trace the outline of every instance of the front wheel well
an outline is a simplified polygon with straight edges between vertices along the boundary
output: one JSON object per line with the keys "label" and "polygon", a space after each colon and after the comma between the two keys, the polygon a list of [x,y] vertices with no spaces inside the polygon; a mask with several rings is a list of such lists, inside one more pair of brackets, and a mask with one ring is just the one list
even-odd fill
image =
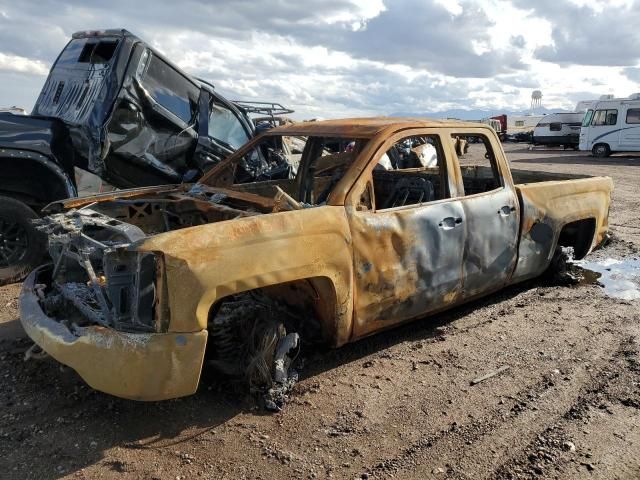
{"label": "front wheel well", "polygon": [[36,211],[40,211],[44,206],[53,201],[75,196],[75,189],[72,181],[60,167],[54,165],[43,157],[36,159],[24,155],[15,157],[0,157],[0,194],[21,201]]}
{"label": "front wheel well", "polygon": [[210,307],[208,316],[209,325],[226,302],[235,301],[240,296],[264,297],[288,308],[296,317],[299,323],[297,327],[313,337],[306,336],[305,341],[314,343],[318,342],[332,344],[336,342],[337,323],[338,319],[337,310],[337,297],[333,283],[328,277],[312,277],[263,287],[242,292],[219,299]]}
{"label": "front wheel well", "polygon": [[573,248],[574,258],[579,260],[585,257],[589,251],[593,243],[596,229],[596,222],[594,218],[589,218],[571,222],[563,226],[560,232],[558,240],[558,246],[565,247],[569,247]]}
{"label": "front wheel well", "polygon": [[262,393],[266,408],[279,410],[298,375],[290,368],[305,345],[326,342],[331,333],[331,307],[332,302],[330,292],[334,291],[331,282],[324,278],[311,278],[240,292],[221,299],[210,308],[207,325],[208,337],[205,354],[205,361],[212,371],[237,379],[244,379],[250,391]]}

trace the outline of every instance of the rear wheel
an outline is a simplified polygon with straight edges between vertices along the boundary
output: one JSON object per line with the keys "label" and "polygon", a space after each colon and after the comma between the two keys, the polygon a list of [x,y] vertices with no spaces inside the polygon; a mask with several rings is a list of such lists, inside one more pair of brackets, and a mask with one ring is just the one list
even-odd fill
{"label": "rear wheel", "polygon": [[32,209],[25,204],[10,197],[0,196],[0,285],[20,281],[43,260],[46,252],[46,236],[42,233],[37,231],[31,221],[39,217]]}
{"label": "rear wheel", "polygon": [[606,144],[602,143],[600,144],[596,144],[592,149],[592,154],[596,157],[602,158],[607,157],[611,154],[611,151],[610,147]]}

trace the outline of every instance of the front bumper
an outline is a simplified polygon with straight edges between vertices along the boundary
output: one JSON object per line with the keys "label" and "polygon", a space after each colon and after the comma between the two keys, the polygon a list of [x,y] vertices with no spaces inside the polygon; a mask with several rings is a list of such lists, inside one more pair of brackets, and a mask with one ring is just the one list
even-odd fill
{"label": "front bumper", "polygon": [[24,282],[20,296],[20,318],[27,335],[45,351],[59,362],[73,368],[92,388],[123,398],[148,401],[163,400],[193,394],[197,388],[201,372],[207,338],[207,330],[190,333],[127,333],[99,326],[84,327],[73,333],[64,325],[45,314],[41,307],[34,286],[46,266],[34,270]]}

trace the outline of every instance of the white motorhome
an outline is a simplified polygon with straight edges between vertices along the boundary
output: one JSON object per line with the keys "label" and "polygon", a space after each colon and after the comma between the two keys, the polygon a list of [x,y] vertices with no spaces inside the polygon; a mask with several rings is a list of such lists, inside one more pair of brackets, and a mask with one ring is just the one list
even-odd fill
{"label": "white motorhome", "polygon": [[535,145],[558,146],[577,148],[579,143],[579,136],[584,113],[570,112],[572,113],[556,113],[545,115],[538,123],[534,129],[532,143]]}
{"label": "white motorhome", "polygon": [[585,151],[591,151],[594,156],[601,157],[607,157],[613,152],[633,152],[640,151],[640,94],[635,94],[627,98],[601,100],[593,102],[584,116],[580,132],[579,149]]}

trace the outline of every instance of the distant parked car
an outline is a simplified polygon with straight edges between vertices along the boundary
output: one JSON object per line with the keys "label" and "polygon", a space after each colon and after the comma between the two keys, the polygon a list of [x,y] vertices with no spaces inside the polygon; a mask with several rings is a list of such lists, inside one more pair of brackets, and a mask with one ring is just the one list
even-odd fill
{"label": "distant parked car", "polygon": [[528,132],[507,133],[505,136],[505,141],[512,142],[524,142],[531,143],[533,136],[533,131],[526,131]]}

